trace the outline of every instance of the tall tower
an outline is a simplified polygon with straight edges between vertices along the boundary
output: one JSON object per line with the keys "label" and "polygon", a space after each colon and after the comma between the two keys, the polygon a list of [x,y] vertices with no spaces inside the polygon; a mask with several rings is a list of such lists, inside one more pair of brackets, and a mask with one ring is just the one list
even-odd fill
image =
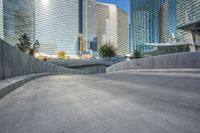
{"label": "tall tower", "polygon": [[36,39],[38,39],[41,45],[40,48],[40,52],[50,55],[56,55],[60,51],[64,51],[69,55],[77,55],[79,51],[79,41],[80,23],[81,19],[79,13],[82,12],[78,9],[80,9],[80,0],[52,0],[46,1],[40,0],[36,0],[34,8],[35,8],[35,35]]}
{"label": "tall tower", "polygon": [[98,50],[103,44],[104,46],[105,40],[106,28],[107,24],[106,23],[107,19],[109,19],[109,7],[108,5],[97,2],[96,5],[96,11],[97,27],[97,36]]}
{"label": "tall tower", "polygon": [[111,44],[117,48],[118,48],[118,51],[117,51],[119,55],[125,55],[129,53],[129,18],[127,13],[115,5],[112,4],[100,3],[98,1],[97,6],[97,28],[98,44],[98,48],[100,48],[100,46],[107,44]]}
{"label": "tall tower", "polygon": [[119,8],[117,8],[117,41],[118,53],[121,55],[125,55],[129,54],[130,47],[129,36],[129,17],[127,13],[126,12]]}
{"label": "tall tower", "polygon": [[132,52],[140,50],[141,52],[146,53],[151,52],[155,50],[154,46],[148,47],[150,46],[145,46],[145,43],[151,43],[155,44],[160,43],[169,43],[175,35],[176,33],[176,0],[131,0],[130,4],[131,8],[131,36],[131,43],[133,48]]}

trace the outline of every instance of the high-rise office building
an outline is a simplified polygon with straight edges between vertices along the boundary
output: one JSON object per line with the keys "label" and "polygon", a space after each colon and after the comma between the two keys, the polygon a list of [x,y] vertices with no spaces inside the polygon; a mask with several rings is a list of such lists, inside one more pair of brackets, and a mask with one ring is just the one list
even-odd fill
{"label": "high-rise office building", "polygon": [[58,0],[60,1],[54,0],[45,1],[41,0],[36,0],[34,4],[35,14],[35,36],[39,41],[41,45],[40,48],[40,52],[50,55],[55,55],[60,51],[65,51],[67,54],[72,55],[77,55],[79,50],[79,39],[78,39],[80,28],[81,28],[79,24],[80,20],[80,12],[79,8],[80,4],[79,5],[80,0]]}
{"label": "high-rise office building", "polygon": [[41,44],[40,52],[45,53],[49,55],[56,55],[58,51],[64,51],[70,55],[77,55],[83,51],[88,50],[92,47],[95,51],[96,39],[96,0],[53,0],[46,1],[40,0],[36,0],[35,5],[35,35]]}
{"label": "high-rise office building", "polygon": [[103,45],[106,44],[111,44],[117,48],[119,50],[117,51],[119,55],[125,55],[129,53],[129,21],[128,14],[121,9],[115,5],[111,4],[101,3],[97,2],[96,10],[97,12],[97,28],[98,48]]}
{"label": "high-rise office building", "polygon": [[121,9],[119,8],[117,8],[117,43],[118,53],[121,55],[125,55],[129,54],[129,47],[130,49],[129,44],[130,46],[129,41],[129,17],[127,13]]}
{"label": "high-rise office building", "polygon": [[4,39],[4,40],[13,45],[15,45],[18,41],[19,35],[24,33],[29,34],[30,38],[33,43],[34,39],[34,23],[33,18],[34,20],[33,7],[33,1],[31,0],[0,0],[0,38]]}
{"label": "high-rise office building", "polygon": [[[192,36],[187,33],[179,28],[182,25],[186,24],[186,22],[189,18],[192,19],[198,19],[200,15],[200,1],[198,0],[190,0],[192,1],[184,0],[132,0],[130,1],[131,11],[131,39],[132,53],[137,50],[142,50],[142,52],[150,52],[157,49],[153,46],[156,46],[168,45],[168,46],[188,44],[188,39],[189,37],[191,41]],[[145,44],[150,44],[151,46],[150,48],[148,45]]]}
{"label": "high-rise office building", "polygon": [[105,40],[104,42],[104,37],[106,33],[106,20],[109,19],[109,6],[105,4],[102,4],[97,2],[96,7],[96,13],[97,11],[96,15],[97,19],[96,17],[97,21],[97,42],[98,50],[103,44],[104,46]]}

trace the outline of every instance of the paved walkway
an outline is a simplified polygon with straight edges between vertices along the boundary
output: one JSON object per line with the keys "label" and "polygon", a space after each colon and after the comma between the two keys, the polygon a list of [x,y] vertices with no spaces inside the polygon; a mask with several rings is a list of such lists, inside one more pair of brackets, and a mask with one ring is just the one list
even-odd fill
{"label": "paved walkway", "polygon": [[90,75],[86,76],[82,75],[54,76],[45,77],[29,82],[8,95],[0,101],[0,133],[200,133],[200,76],[196,75],[170,74],[133,74],[130,72],[123,72],[104,75]]}

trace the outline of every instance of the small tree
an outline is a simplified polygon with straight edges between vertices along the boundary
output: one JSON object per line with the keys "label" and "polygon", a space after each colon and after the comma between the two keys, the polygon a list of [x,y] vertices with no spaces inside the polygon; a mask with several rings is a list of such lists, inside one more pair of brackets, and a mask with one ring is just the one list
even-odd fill
{"label": "small tree", "polygon": [[109,61],[111,57],[115,57],[117,54],[117,50],[114,46],[109,44],[104,44],[106,45],[101,46],[99,52],[100,56],[103,58],[109,59]]}
{"label": "small tree", "polygon": [[132,54],[131,59],[137,59],[142,58],[142,55],[140,51],[135,51],[133,55]]}
{"label": "small tree", "polygon": [[66,56],[66,53],[63,51],[59,51],[57,54],[58,58],[64,60]]}
{"label": "small tree", "polygon": [[39,41],[37,39],[36,41],[32,46],[29,35],[25,34],[21,34],[19,38],[19,43],[16,44],[16,45],[18,48],[19,49],[23,52],[32,56],[34,56],[36,52],[38,52],[40,45]]}
{"label": "small tree", "polygon": [[32,56],[34,56],[36,52],[40,51],[39,50],[40,44],[38,40],[37,39],[35,43],[34,43],[32,48],[30,48],[29,54]]}

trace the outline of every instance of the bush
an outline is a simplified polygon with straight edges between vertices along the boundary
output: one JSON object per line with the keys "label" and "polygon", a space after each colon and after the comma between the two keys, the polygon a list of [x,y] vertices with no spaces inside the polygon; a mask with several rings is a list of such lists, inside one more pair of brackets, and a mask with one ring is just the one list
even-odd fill
{"label": "bush", "polygon": [[64,51],[60,51],[57,53],[57,57],[62,60],[64,60],[66,56],[66,53]]}
{"label": "bush", "polygon": [[142,55],[140,51],[135,51],[133,55],[132,54],[131,59],[137,59],[142,58]]}

